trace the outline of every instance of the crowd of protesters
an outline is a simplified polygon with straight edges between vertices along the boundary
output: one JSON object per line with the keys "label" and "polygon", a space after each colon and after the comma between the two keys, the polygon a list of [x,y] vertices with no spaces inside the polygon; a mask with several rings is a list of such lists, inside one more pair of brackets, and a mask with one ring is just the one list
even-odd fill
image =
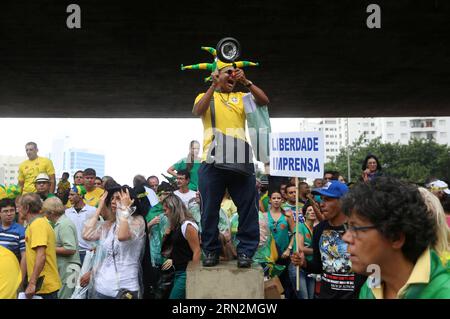
{"label": "crowd of protesters", "polygon": [[[26,149],[30,159],[21,169],[18,188],[5,191],[0,202],[0,263],[1,271],[0,298],[10,298],[85,299],[186,298],[186,270],[189,263],[198,264],[208,258],[202,243],[202,198],[197,190],[198,176],[198,142],[192,140],[188,157],[171,166],[167,171],[177,179],[160,182],[156,176],[135,175],[132,186],[120,185],[110,176],[99,177],[91,167],[75,172],[72,184],[65,172],[56,186],[51,160],[37,157],[37,144],[28,142]],[[364,161],[360,182],[348,186],[337,172],[327,171],[322,179],[316,179],[311,185],[301,180],[297,187],[294,179],[263,175],[254,186],[260,209],[257,225],[259,241],[257,251],[252,258],[252,267],[260,267],[264,272],[265,280],[276,279],[280,281],[285,299],[339,298],[450,298],[450,220],[448,183],[431,177],[423,187],[384,176],[377,158],[370,154]],[[223,261],[238,259],[239,211],[227,191],[222,200],[217,231],[219,235],[220,255],[209,268]],[[42,168],[31,171],[33,161],[38,159]],[[297,291],[297,267],[300,268],[299,287]],[[380,272],[372,269],[375,264]]]}
{"label": "crowd of protesters", "polygon": [[[93,168],[82,167],[74,174],[72,185],[66,172],[56,185],[55,171],[51,160],[38,156],[37,143],[31,142],[25,146],[28,159],[19,166],[18,187],[0,187],[0,298],[146,299],[186,298],[187,265],[213,267],[226,260],[235,260],[238,268],[258,267],[264,274],[264,280],[278,280],[283,288],[280,292],[286,299],[413,298],[450,298],[449,195],[448,183],[433,177],[428,179],[423,187],[385,176],[377,156],[369,154],[362,164],[361,176],[358,182],[347,185],[344,177],[337,172],[327,171],[310,185],[305,180],[288,179],[267,174],[257,180],[245,133],[247,115],[269,105],[269,99],[264,91],[247,78],[243,70],[237,67],[249,62],[227,63],[217,59],[212,70],[210,87],[195,98],[192,114],[202,118],[204,130],[203,144],[192,140],[187,157],[168,167],[168,181],[160,181],[157,176],[134,175],[132,186],[118,184],[112,176],[98,176]],[[244,164],[226,157],[220,146],[245,145]],[[234,91],[236,84],[241,84],[246,92]],[[199,156],[200,145],[204,152]]]}

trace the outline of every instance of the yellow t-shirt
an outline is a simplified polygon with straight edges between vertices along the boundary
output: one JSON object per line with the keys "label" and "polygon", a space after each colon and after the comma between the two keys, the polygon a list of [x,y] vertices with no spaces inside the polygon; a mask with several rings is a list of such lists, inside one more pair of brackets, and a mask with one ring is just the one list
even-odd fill
{"label": "yellow t-shirt", "polygon": [[66,191],[70,189],[71,185],[69,181],[60,181],[57,186],[57,191],[65,192]]}
{"label": "yellow t-shirt", "polygon": [[[214,92],[215,118],[216,129],[224,134],[240,138],[246,141],[245,132],[245,125],[246,115],[244,105],[244,98],[248,93],[239,92],[225,93]],[[212,140],[213,132],[212,132],[210,108],[209,107],[201,117],[204,129],[203,152],[202,157],[202,161],[206,160],[210,145]],[[204,93],[200,93],[195,100],[194,105],[201,99]]]}
{"label": "yellow t-shirt", "polygon": [[17,257],[8,249],[0,245],[0,299],[17,299],[17,292],[22,279],[21,271],[19,263]]}
{"label": "yellow t-shirt", "polygon": [[104,192],[104,190],[100,188],[96,187],[93,191],[89,192],[86,193],[84,197],[84,202],[88,205],[93,207],[97,207],[99,201]]}
{"label": "yellow t-shirt", "polygon": [[234,215],[233,214],[237,212],[237,208],[232,199],[224,199],[221,204],[221,207],[225,212],[229,219],[230,218]]}
{"label": "yellow t-shirt", "polygon": [[35,248],[39,246],[46,246],[46,259],[44,267],[42,271],[37,277],[45,276],[42,286],[42,288],[35,293],[43,293],[41,294],[51,293],[60,289],[61,287],[61,283],[58,271],[56,257],[56,240],[54,231],[46,217],[38,217],[31,222],[26,229],[25,235],[26,251],[27,275],[29,280],[34,268],[36,257],[36,253]]}
{"label": "yellow t-shirt", "polygon": [[33,160],[26,160],[20,164],[19,169],[19,174],[18,178],[19,182],[24,181],[23,194],[36,192],[35,184],[34,183],[36,178],[38,174],[42,173],[46,173],[50,177],[51,175],[55,175],[55,170],[52,162],[50,159],[43,157],[38,157]]}

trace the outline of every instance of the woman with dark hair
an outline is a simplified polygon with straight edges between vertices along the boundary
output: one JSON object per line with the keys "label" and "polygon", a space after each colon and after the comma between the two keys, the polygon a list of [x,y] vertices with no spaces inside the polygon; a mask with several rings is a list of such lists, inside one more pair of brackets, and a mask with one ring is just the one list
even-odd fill
{"label": "woman with dark hair", "polygon": [[375,178],[383,175],[381,171],[382,169],[381,165],[378,159],[375,155],[371,154],[370,154],[368,155],[367,155],[363,162],[362,169],[362,175],[361,177],[362,181],[367,182],[372,180]]}
{"label": "woman with dark hair", "polygon": [[189,152],[188,156],[180,160],[176,163],[171,166],[166,172],[172,175],[172,176],[177,177],[177,172],[181,170],[187,170],[190,174],[190,181],[188,186],[190,190],[197,191],[198,185],[198,170],[201,164],[201,160],[198,156],[200,149],[200,143],[193,139],[190,143]]}
{"label": "woman with dark hair", "polygon": [[[80,281],[83,287],[90,281],[92,286],[89,290],[90,299],[134,299],[143,297],[142,270],[141,263],[144,252],[145,242],[145,222],[143,217],[144,213],[131,187],[115,184],[110,184],[102,196],[95,214],[87,221],[83,230],[83,239],[90,241],[98,241],[92,270],[83,276]],[[105,221],[99,221],[100,214]]]}
{"label": "woman with dark hair", "polygon": [[170,258],[162,265],[162,269],[166,270],[173,267],[175,271],[174,283],[169,299],[184,299],[186,294],[186,269],[190,260],[194,263],[199,263],[201,254],[198,231],[198,227],[191,214],[178,196],[170,194],[162,202],[164,213],[168,218],[169,222],[169,227],[167,235],[164,239],[164,247],[168,242],[172,248],[170,254]]}
{"label": "woman with dark hair", "polygon": [[270,203],[271,205],[267,213],[268,226],[274,238],[278,254],[278,259],[275,263],[286,267],[279,276],[280,281],[284,289],[286,299],[292,298],[294,292],[289,277],[288,269],[290,262],[290,255],[293,250],[293,246],[294,236],[290,235],[294,233],[295,224],[293,216],[287,213],[281,208],[282,202],[282,196],[280,190],[272,190],[269,196]]}
{"label": "woman with dark hair", "polygon": [[[312,237],[313,239],[313,229],[319,222],[316,217],[315,211],[310,201],[307,201],[305,205],[301,209],[306,222],[302,223],[298,223],[298,228],[296,233],[299,237],[298,241],[300,249],[304,254],[308,262],[312,262],[313,258]],[[300,290],[296,291],[297,299],[313,299],[314,295],[315,279],[309,276],[310,274],[304,269],[300,269]],[[296,267],[292,262],[289,266],[289,274],[291,282],[294,288],[296,285]],[[293,251],[296,251],[296,242],[294,239],[293,247]]]}

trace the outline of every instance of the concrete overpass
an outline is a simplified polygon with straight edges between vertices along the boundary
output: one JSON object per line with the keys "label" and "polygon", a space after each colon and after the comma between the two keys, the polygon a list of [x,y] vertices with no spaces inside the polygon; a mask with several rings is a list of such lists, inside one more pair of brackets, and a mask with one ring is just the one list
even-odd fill
{"label": "concrete overpass", "polygon": [[[372,1],[350,0],[331,1],[283,0],[276,1],[258,0],[212,2],[203,0],[192,1],[182,6],[176,1],[124,0],[3,0],[0,21],[0,117],[190,117],[194,96],[208,87],[203,83],[204,71],[179,71],[179,65],[207,61],[211,58],[199,49],[202,45],[214,46],[223,36],[237,37],[243,46],[243,58],[260,62],[260,67],[246,69],[248,77],[265,90],[271,98],[271,117],[296,117],[450,115],[450,2],[442,0],[420,0]],[[380,4],[382,11],[382,29],[370,31],[366,26],[366,7],[371,2]],[[66,26],[66,6],[71,3],[80,4],[82,12],[82,29],[69,31]]]}

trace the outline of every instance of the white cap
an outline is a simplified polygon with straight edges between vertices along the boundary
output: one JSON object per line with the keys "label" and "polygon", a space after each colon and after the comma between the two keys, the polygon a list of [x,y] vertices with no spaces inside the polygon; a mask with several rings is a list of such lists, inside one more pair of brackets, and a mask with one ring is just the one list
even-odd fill
{"label": "white cap", "polygon": [[447,183],[444,182],[440,180],[437,180],[430,183],[429,186],[431,190],[439,190],[444,192],[445,193],[450,195],[450,190]]}
{"label": "white cap", "polygon": [[35,183],[40,182],[50,182],[50,179],[48,175],[44,173],[40,173],[40,175],[39,173],[35,180]]}

